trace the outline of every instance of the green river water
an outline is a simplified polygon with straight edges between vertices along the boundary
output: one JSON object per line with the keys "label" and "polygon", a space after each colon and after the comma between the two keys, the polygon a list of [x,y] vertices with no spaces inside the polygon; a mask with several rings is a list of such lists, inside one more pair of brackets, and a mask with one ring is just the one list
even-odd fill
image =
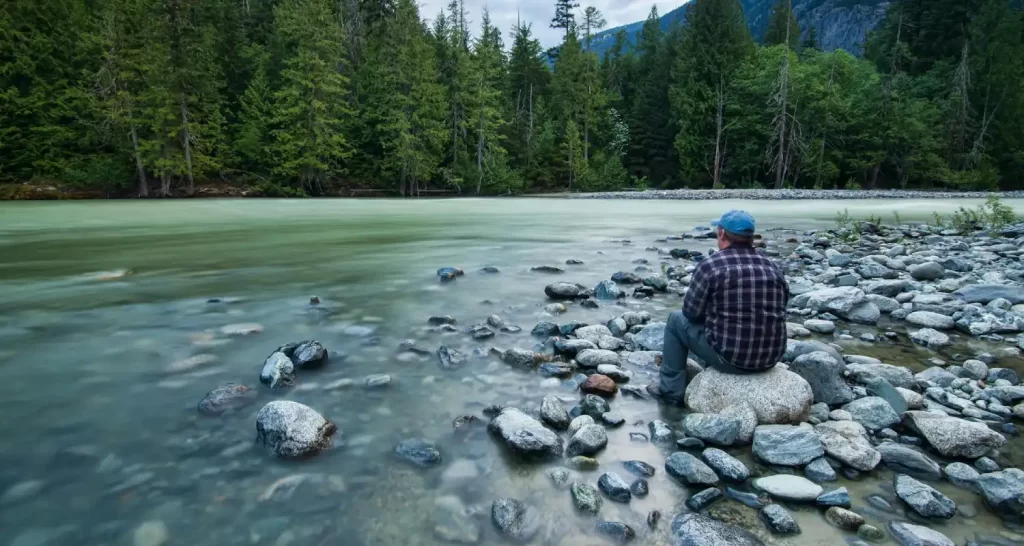
{"label": "green river water", "polygon": [[[540,377],[493,361],[473,361],[457,371],[442,371],[432,353],[442,344],[464,350],[534,346],[528,331],[540,320],[603,322],[629,309],[648,310],[660,320],[681,303],[674,295],[591,310],[576,306],[554,320],[544,312],[543,286],[558,279],[592,285],[646,257],[657,272],[660,258],[646,247],[708,249],[709,241],[654,242],[703,224],[732,207],[753,212],[761,230],[831,228],[836,211],[846,207],[855,219],[898,212],[904,221],[929,219],[933,211],[946,214],[973,201],[624,201],[544,199],[419,200],[220,200],[117,202],[0,203],[0,409],[3,431],[0,454],[0,545],[26,546],[61,544],[143,545],[154,527],[166,528],[168,545],[449,545],[434,532],[444,507],[459,506],[480,529],[479,544],[501,543],[489,520],[490,501],[502,496],[521,498],[540,508],[543,524],[534,545],[601,545],[592,519],[574,513],[569,492],[554,489],[543,470],[557,465],[519,465],[485,435],[462,443],[451,436],[451,419],[497,403],[529,407],[548,394],[573,399],[579,395],[559,387],[543,388]],[[669,544],[669,521],[692,492],[664,476],[665,449],[628,439],[635,422],[662,418],[677,424],[680,416],[653,403],[619,397],[611,402],[628,424],[610,432],[599,471],[581,473],[593,485],[603,470],[627,475],[618,462],[638,458],[657,467],[649,496],[624,505],[605,501],[600,518],[628,523],[638,532],[634,544]],[[274,398],[307,403],[339,426],[334,449],[302,462],[278,461],[254,445],[256,411]],[[280,344],[312,338],[348,357],[301,375],[293,388],[272,392],[257,381],[264,358]],[[968,510],[935,527],[961,543],[979,533],[1021,540],[989,513],[978,497],[945,484],[933,484]],[[871,475],[826,486],[848,486],[856,509],[877,527],[907,516],[896,501],[890,514],[868,508],[863,497],[879,492],[891,499],[891,472],[878,469]],[[232,381],[256,388],[259,399],[246,411],[217,418],[199,416],[195,406],[212,388]],[[467,327],[495,314],[524,330],[480,343],[461,333],[441,334],[427,329],[428,316],[449,314]],[[814,507],[790,506],[804,533],[787,539],[764,538],[775,544],[841,544],[857,538],[829,526]],[[397,441],[414,436],[435,441],[446,460],[439,468],[420,470],[405,465],[391,453]],[[856,342],[845,350],[920,370],[934,353],[904,344],[872,345]],[[765,535],[755,511],[730,501],[718,507]],[[448,285],[439,283],[434,271],[443,266],[461,266],[468,274]],[[358,386],[360,377],[389,373],[394,382],[376,391]],[[412,340],[432,355],[397,354],[402,340]],[[560,276],[529,271],[536,265],[559,265],[569,270]],[[655,508],[665,515],[658,529],[649,530],[643,520]],[[224,326],[256,324],[260,332],[239,337]],[[342,378],[356,379],[356,386],[329,390],[328,384]],[[1012,440],[1009,458],[1021,466],[1021,442]],[[750,448],[733,450],[759,473],[770,473],[744,455]],[[497,266],[500,274],[478,274],[482,266]],[[639,371],[632,381],[645,385],[651,376]],[[1024,199],[1006,202],[1024,213]],[[984,342],[956,349],[985,350]],[[1024,361],[1003,364],[1024,372]],[[315,308],[307,303],[313,294],[323,302]],[[563,266],[572,257],[586,265]]]}

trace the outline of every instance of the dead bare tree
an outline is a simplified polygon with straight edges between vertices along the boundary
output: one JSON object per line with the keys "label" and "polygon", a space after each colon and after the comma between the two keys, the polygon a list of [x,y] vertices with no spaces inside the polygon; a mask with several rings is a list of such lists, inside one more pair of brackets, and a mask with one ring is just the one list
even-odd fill
{"label": "dead bare tree", "polygon": [[[769,102],[777,109],[773,122],[773,131],[772,140],[775,145],[769,149],[769,157],[774,166],[775,178],[774,189],[781,189],[786,175],[788,149],[787,144],[787,125],[790,118],[788,101],[789,89],[789,52],[788,45],[784,52],[778,76],[775,85],[775,91]],[[790,23],[787,18],[786,37],[785,45],[789,43]]]}

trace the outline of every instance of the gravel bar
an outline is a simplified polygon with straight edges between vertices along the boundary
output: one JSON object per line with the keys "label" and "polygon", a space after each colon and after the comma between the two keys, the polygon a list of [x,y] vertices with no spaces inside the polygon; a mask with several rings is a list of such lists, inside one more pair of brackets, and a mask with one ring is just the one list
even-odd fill
{"label": "gravel bar", "polygon": [[658,200],[706,200],[729,199],[772,200],[835,200],[858,199],[945,199],[986,198],[992,194],[1002,198],[1024,198],[1024,191],[1002,192],[963,192],[941,191],[899,190],[825,190],[791,189],[778,190],[768,189],[678,189],[669,190],[626,191],[570,194],[568,198],[579,199],[635,199]]}

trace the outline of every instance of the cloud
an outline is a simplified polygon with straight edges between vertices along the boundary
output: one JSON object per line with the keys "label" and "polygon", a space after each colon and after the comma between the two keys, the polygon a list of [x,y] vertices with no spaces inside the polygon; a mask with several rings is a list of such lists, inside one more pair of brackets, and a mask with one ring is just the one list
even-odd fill
{"label": "cloud", "polygon": [[[532,23],[533,32],[545,48],[557,45],[561,39],[562,30],[550,28],[550,22],[554,14],[554,0],[533,0],[505,1],[465,0],[465,5],[474,35],[478,34],[482,11],[486,6],[489,10],[492,23],[500,28],[508,46],[510,41],[508,37],[518,18],[525,22]],[[580,9],[577,15],[577,20],[581,18],[582,9],[588,6],[593,6],[601,10],[608,24],[606,28],[612,28],[643,20],[647,17],[652,6],[657,6],[659,13],[664,14],[684,4],[682,0],[659,1],[649,0],[580,0]],[[420,0],[421,17],[432,20],[441,10],[446,8],[449,0]]]}

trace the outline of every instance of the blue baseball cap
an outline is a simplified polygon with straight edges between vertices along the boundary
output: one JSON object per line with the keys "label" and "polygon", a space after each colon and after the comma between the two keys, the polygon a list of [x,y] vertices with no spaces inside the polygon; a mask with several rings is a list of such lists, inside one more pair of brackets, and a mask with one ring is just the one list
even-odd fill
{"label": "blue baseball cap", "polygon": [[722,227],[726,232],[743,237],[752,237],[755,233],[755,220],[749,213],[739,210],[731,210],[723,214],[720,219],[710,222],[713,227]]}

